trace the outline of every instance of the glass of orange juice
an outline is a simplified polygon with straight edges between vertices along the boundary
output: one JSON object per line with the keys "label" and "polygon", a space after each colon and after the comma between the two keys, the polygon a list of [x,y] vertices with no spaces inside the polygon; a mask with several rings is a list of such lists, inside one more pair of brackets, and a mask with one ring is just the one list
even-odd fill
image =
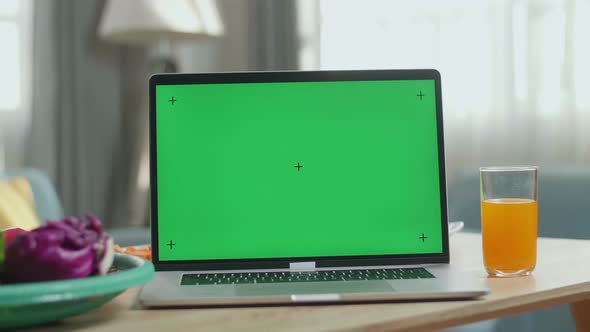
{"label": "glass of orange juice", "polygon": [[538,191],[537,187],[538,167],[534,166],[516,166],[512,167],[480,167],[480,185],[482,240],[484,265],[489,275],[503,277],[530,275],[536,264],[536,252],[538,216]]}

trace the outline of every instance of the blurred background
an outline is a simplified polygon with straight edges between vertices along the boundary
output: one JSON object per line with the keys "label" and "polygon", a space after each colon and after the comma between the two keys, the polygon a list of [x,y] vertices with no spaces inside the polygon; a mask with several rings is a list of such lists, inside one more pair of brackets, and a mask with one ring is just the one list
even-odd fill
{"label": "blurred background", "polygon": [[[479,231],[479,191],[478,166],[528,164],[540,166],[539,235],[590,239],[590,87],[590,0],[452,0],[446,1],[254,0],[162,0],[1,0],[0,5],[0,32],[2,76],[0,83],[0,175],[34,172],[48,178],[56,191],[62,210],[69,215],[90,211],[102,217],[106,226],[129,238],[129,243],[148,240],[149,209],[148,202],[149,178],[147,140],[147,79],[154,72],[204,72],[269,70],[374,69],[437,68],[442,76],[450,219],[465,221],[467,230]],[[539,331],[574,330],[566,306],[531,315],[516,316],[471,329]]]}

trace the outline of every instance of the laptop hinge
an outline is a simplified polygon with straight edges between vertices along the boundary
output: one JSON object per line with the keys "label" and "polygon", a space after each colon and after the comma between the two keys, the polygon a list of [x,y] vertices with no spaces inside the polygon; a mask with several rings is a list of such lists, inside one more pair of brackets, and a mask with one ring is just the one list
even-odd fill
{"label": "laptop hinge", "polygon": [[309,261],[311,262],[294,262],[289,264],[289,270],[293,272],[304,271],[315,271],[316,269],[316,265],[314,261]]}

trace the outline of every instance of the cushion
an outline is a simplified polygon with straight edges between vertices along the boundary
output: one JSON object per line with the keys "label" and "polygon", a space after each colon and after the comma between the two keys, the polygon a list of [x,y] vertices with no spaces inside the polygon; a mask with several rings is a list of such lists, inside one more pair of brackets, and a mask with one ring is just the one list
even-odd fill
{"label": "cushion", "polygon": [[26,230],[30,230],[40,225],[39,219],[36,213],[35,208],[32,189],[27,179],[23,177],[15,177],[15,178],[4,180],[0,180],[0,229],[18,227]]}

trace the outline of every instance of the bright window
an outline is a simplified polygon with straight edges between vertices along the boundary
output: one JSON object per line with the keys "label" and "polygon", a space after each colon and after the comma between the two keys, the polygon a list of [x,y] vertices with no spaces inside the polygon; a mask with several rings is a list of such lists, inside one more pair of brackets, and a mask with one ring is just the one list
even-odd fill
{"label": "bright window", "polygon": [[0,83],[0,169],[22,167],[24,156],[25,143],[30,119],[31,63],[32,40],[31,36],[32,24],[32,8],[33,2],[29,0],[0,0],[0,64],[1,68]]}
{"label": "bright window", "polygon": [[0,81],[0,112],[17,111],[21,109],[23,105],[23,82],[25,59],[26,54],[23,53],[25,28],[24,25],[24,12],[26,9],[26,2],[15,0],[2,0],[0,3],[0,40],[2,43],[2,52],[0,52],[0,63],[2,67],[2,78]]}
{"label": "bright window", "polygon": [[319,24],[316,52],[319,69],[375,69],[436,68],[441,72],[447,151],[447,171],[449,178],[465,169],[472,170],[479,165],[503,164],[586,165],[590,162],[590,60],[590,44],[587,37],[590,26],[590,2],[583,0],[528,1],[524,0],[447,0],[365,0],[318,0]]}

